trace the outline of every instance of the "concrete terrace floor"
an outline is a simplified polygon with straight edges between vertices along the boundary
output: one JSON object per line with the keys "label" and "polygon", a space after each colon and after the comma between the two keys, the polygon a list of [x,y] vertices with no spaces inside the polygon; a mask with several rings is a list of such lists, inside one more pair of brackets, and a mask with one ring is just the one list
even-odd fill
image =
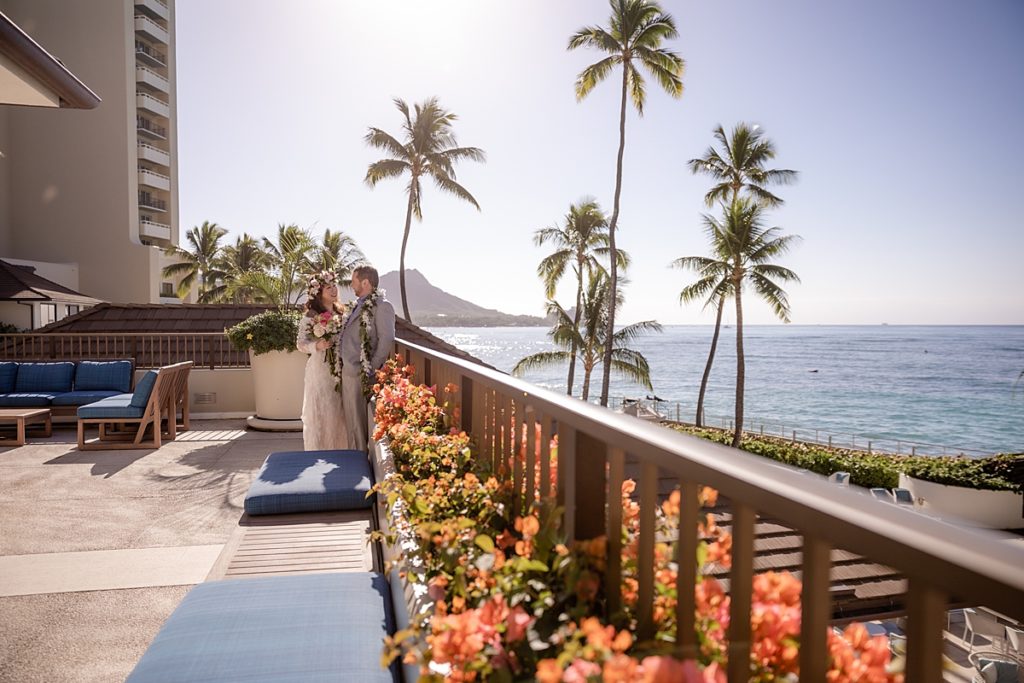
{"label": "concrete terrace floor", "polygon": [[167,618],[192,585],[203,581],[242,514],[242,499],[268,452],[302,449],[301,434],[245,431],[243,420],[193,420],[191,429],[158,450],[77,451],[75,427],[55,425],[52,438],[34,437],[31,430],[26,446],[0,449],[0,682],[123,682]]}

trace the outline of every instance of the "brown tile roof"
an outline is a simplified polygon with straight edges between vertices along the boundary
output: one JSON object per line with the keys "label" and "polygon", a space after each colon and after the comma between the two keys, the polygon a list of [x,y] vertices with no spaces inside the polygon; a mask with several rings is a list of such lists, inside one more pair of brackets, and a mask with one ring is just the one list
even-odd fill
{"label": "brown tile roof", "polygon": [[101,300],[87,296],[36,274],[34,267],[15,264],[0,260],[0,300],[15,301],[38,301],[42,302],[55,300],[75,304],[92,306],[101,302]]}
{"label": "brown tile roof", "polygon": [[[67,317],[46,327],[43,331],[58,333],[86,333],[109,332],[125,333],[178,332],[219,332],[255,314],[271,309],[269,305],[239,304],[122,304],[102,303],[93,307]],[[398,318],[396,322],[396,334],[400,339],[488,367],[487,364],[404,319]]]}

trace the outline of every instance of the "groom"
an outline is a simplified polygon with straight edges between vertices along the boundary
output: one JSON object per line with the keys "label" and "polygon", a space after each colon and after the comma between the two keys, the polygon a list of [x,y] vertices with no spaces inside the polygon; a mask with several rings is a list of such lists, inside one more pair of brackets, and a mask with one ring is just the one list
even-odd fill
{"label": "groom", "polygon": [[[368,451],[368,392],[364,392],[364,386],[372,386],[376,372],[383,364],[392,351],[395,335],[395,314],[393,306],[378,291],[379,278],[377,270],[370,266],[360,266],[353,271],[351,285],[357,299],[345,321],[339,340],[339,355],[342,365],[342,399],[347,431],[347,445],[349,449]],[[369,338],[369,347],[364,357],[363,335]]]}

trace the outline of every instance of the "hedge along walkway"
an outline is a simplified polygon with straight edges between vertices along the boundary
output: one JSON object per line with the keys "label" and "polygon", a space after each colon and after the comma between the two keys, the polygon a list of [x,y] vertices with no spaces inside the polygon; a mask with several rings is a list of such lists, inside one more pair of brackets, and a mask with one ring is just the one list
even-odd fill
{"label": "hedge along walkway", "polygon": [[[158,450],[78,452],[73,428],[57,427],[51,439],[30,438],[27,446],[0,450],[0,586],[16,588],[6,571],[17,564],[36,573],[60,571],[63,583],[36,586],[52,592],[0,597],[0,681],[123,681],[169,615],[194,583],[201,582],[239,521],[243,497],[268,452],[301,448],[301,435],[245,432],[243,420],[194,421],[190,433]],[[123,563],[126,569],[103,579],[98,562]],[[139,572],[134,585],[145,583],[145,588],[127,588],[133,571]],[[21,578],[22,593],[29,578],[42,584],[45,577]]]}

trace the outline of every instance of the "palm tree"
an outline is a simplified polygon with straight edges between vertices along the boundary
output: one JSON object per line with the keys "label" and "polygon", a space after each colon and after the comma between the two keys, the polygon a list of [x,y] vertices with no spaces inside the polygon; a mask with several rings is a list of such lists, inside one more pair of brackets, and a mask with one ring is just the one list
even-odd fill
{"label": "palm tree", "polygon": [[[538,275],[545,283],[545,296],[550,300],[554,298],[557,284],[571,267],[577,283],[577,287],[573,317],[573,328],[579,329],[585,274],[605,270],[598,257],[607,258],[610,253],[608,245],[607,219],[596,200],[591,197],[585,197],[575,204],[571,204],[565,219],[564,227],[551,226],[535,231],[534,242],[539,247],[550,241],[557,249],[540,261],[537,271]],[[574,338],[571,343],[567,387],[567,394],[571,396],[574,387],[577,346]],[[629,264],[629,256],[621,249],[618,253],[618,267],[625,269]]]}
{"label": "palm tree", "polygon": [[[594,26],[581,28],[569,39],[568,50],[591,46],[609,55],[587,67],[578,76],[575,85],[577,99],[582,100],[620,64],[622,69],[619,136],[613,209],[608,229],[610,252],[616,253],[616,229],[620,212],[627,98],[631,98],[638,114],[642,116],[646,96],[645,83],[637,67],[638,62],[669,95],[678,98],[683,94],[682,76],[686,64],[677,54],[661,47],[664,40],[676,37],[678,33],[671,15],[664,13],[655,0],[610,0],[611,12],[608,28]],[[602,380],[601,405],[607,406],[613,348],[609,346],[605,351]],[[618,288],[617,263],[613,260],[610,267],[610,284],[613,297]],[[614,309],[607,318],[606,338],[614,335]]]}
{"label": "palm tree", "polygon": [[[606,348],[611,347],[611,369],[652,391],[648,361],[640,352],[628,348],[627,344],[647,332],[662,332],[662,325],[652,320],[639,322],[621,328],[611,338],[611,344],[607,344],[607,320],[612,302],[610,279],[603,269],[590,272],[587,288],[582,298],[582,328],[556,301],[549,301],[548,314],[556,316],[556,323],[550,334],[559,350],[534,354],[522,359],[513,367],[512,374],[518,376],[531,369],[562,364],[570,359],[572,347],[577,348],[584,373],[581,398],[588,401],[592,372],[597,366],[605,362]],[[615,297],[616,307],[622,304],[621,292]]]}
{"label": "palm tree", "polygon": [[789,305],[787,295],[778,282],[800,282],[799,278],[793,271],[770,262],[774,258],[787,252],[800,237],[793,235],[781,235],[778,227],[766,228],[762,222],[763,202],[737,196],[724,210],[722,221],[705,214],[704,223],[716,253],[721,254],[729,267],[729,287],[735,301],[736,313],[736,347],[737,363],[735,413],[735,424],[732,445],[738,448],[742,435],[744,403],[745,364],[743,346],[743,318],[742,295],[744,284],[749,284],[757,294],[769,304],[776,315],[784,322],[789,322]]}
{"label": "palm tree", "polygon": [[312,269],[312,257],[317,245],[309,232],[293,224],[279,224],[276,241],[264,237],[262,241],[263,249],[267,257],[267,268],[260,270],[250,270],[244,273],[234,282],[234,288],[245,288],[258,300],[274,304],[283,309],[292,307],[297,304],[304,292],[300,276]]}
{"label": "palm tree", "polygon": [[697,281],[683,288],[679,296],[680,304],[706,297],[704,309],[713,305],[716,309],[716,321],[711,345],[700,387],[695,419],[696,426],[703,426],[705,396],[719,337],[725,300],[732,294],[730,264],[725,255],[719,253],[714,257],[689,256],[676,259],[671,265],[678,268],[695,270],[700,277]]}
{"label": "palm tree", "polygon": [[403,129],[404,143],[384,131],[371,127],[364,139],[370,147],[385,150],[390,156],[369,165],[364,181],[372,188],[381,180],[409,174],[407,210],[400,256],[400,285],[404,318],[410,320],[405,277],[405,257],[413,215],[422,222],[421,198],[422,194],[421,177],[430,176],[438,188],[470,203],[479,210],[478,201],[456,180],[455,163],[463,159],[485,162],[485,153],[477,147],[459,147],[451,126],[457,118],[455,114],[443,109],[435,97],[414,106],[414,115],[403,100],[397,98],[393,101],[404,117]]}
{"label": "palm tree", "polygon": [[765,186],[775,184],[790,184],[796,181],[799,172],[785,169],[765,169],[765,164],[776,156],[774,144],[764,136],[759,126],[751,126],[741,122],[733,128],[731,135],[727,137],[721,124],[714,129],[714,136],[723,146],[723,152],[710,146],[702,158],[689,160],[688,165],[693,174],[704,173],[719,181],[705,196],[706,206],[711,207],[717,201],[729,202],[735,200],[743,189],[767,206],[781,205],[784,201],[767,190]]}
{"label": "palm tree", "polygon": [[165,255],[177,257],[179,262],[163,267],[162,276],[171,278],[183,276],[178,285],[176,293],[178,298],[185,299],[198,281],[198,300],[203,303],[213,300],[210,294],[211,286],[219,276],[216,264],[221,250],[220,241],[228,232],[215,224],[205,220],[201,226],[195,226],[186,233],[186,240],[190,246],[187,250],[175,245],[168,247],[164,250]]}
{"label": "palm tree", "polygon": [[221,283],[212,293],[218,300],[229,299],[235,303],[254,303],[257,294],[250,288],[239,283],[247,272],[264,270],[268,265],[268,256],[261,248],[259,242],[246,232],[237,237],[234,244],[223,247],[220,257],[217,262],[217,268],[223,275]]}
{"label": "palm tree", "polygon": [[349,235],[341,231],[333,231],[326,229],[321,242],[316,245],[310,269],[315,272],[329,270],[337,273],[340,285],[345,286],[350,285],[352,273],[356,267],[367,260],[354,239]]}

